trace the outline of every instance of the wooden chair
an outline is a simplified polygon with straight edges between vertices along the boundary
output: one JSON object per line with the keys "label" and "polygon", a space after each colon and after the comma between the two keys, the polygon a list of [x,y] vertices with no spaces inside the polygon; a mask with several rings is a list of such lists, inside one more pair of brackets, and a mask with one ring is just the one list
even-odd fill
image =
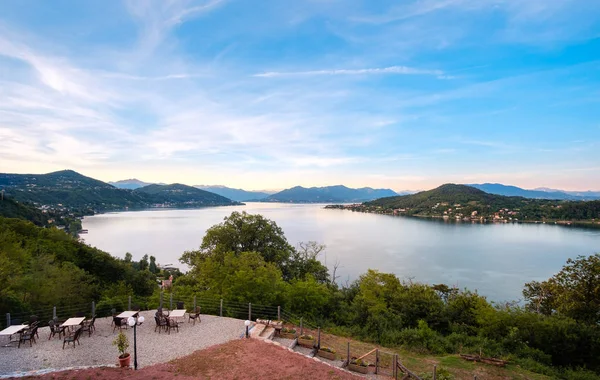
{"label": "wooden chair", "polygon": [[19,349],[21,343],[28,341],[30,342],[30,347],[32,346],[32,342],[33,342],[37,343],[35,339],[35,337],[37,334],[38,327],[36,325],[35,327],[27,329],[20,335],[18,347]]}
{"label": "wooden chair", "polygon": [[82,332],[87,331],[88,331],[88,336],[91,336],[92,332],[96,331],[95,330],[95,324],[96,316],[95,316],[90,320],[84,321],[82,327],[81,326]]}
{"label": "wooden chair", "polygon": [[57,334],[59,335],[59,340],[61,337],[61,335],[65,334],[65,328],[67,327],[63,327],[59,325],[54,321],[56,320],[51,320],[47,322],[50,328],[50,332],[48,340],[49,340]]}
{"label": "wooden chair", "polygon": [[178,333],[179,332],[178,327],[179,325],[175,319],[171,318],[166,318],[167,324],[167,331],[170,336],[170,332],[172,329],[176,329]]}
{"label": "wooden chair", "polygon": [[193,320],[193,324],[194,326],[197,319],[199,323],[200,321],[201,323],[200,314],[200,306],[196,306],[196,307],[193,311],[188,313],[188,323],[192,320]]}
{"label": "wooden chair", "polygon": [[182,301],[178,301],[177,304],[177,309],[184,309],[184,302]]}
{"label": "wooden chair", "polygon": [[116,317],[117,316],[113,317],[113,325],[114,323],[113,333],[118,327],[120,331],[123,328],[127,329],[127,320],[122,318]]}
{"label": "wooden chair", "polygon": [[158,330],[160,335],[161,330],[166,329],[167,327],[167,322],[166,318],[162,317],[158,312],[155,315],[155,324],[156,322],[155,333],[158,328]]}
{"label": "wooden chair", "polygon": [[80,346],[79,337],[82,331],[82,328],[79,328],[72,333],[65,337],[63,341],[63,351],[66,343],[68,344],[73,343],[74,349],[75,347],[75,341]]}

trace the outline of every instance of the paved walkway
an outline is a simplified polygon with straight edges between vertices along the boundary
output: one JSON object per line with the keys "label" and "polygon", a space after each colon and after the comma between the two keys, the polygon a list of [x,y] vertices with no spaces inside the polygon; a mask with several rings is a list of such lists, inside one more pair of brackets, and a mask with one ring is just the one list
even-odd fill
{"label": "paved walkway", "polygon": [[[49,327],[39,328],[39,339],[30,348],[28,343],[19,348],[15,345],[11,347],[0,347],[0,376],[4,377],[9,374],[46,369],[57,369],[80,366],[116,365],[118,352],[112,342],[118,333],[111,326],[111,318],[96,319],[96,331],[89,338],[86,332],[82,334],[79,346],[62,348],[62,340],[56,337],[49,341]],[[169,335],[164,332],[155,332],[154,311],[145,311],[141,313],[147,321],[142,325],[137,327],[137,348],[139,368],[159,363],[164,363],[176,358],[188,355],[197,350],[239,338],[245,329],[243,320],[205,315],[201,315],[201,323],[192,324],[187,321],[180,325],[179,333],[173,332]],[[128,328],[125,332],[130,342],[131,363],[133,366],[133,328]]]}

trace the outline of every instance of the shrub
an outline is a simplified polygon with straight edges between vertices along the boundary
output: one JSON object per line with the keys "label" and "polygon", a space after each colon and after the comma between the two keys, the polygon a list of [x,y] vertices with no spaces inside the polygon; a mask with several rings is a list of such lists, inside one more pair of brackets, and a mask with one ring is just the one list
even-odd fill
{"label": "shrub", "polygon": [[303,334],[305,335],[302,335],[298,338],[301,339],[310,340],[314,340],[314,337],[311,335]]}
{"label": "shrub", "polygon": [[284,327],[281,330],[282,334],[283,333],[295,334],[296,332],[296,330],[292,328],[288,328]]}
{"label": "shrub", "polygon": [[330,353],[335,354],[336,352],[333,348],[327,347],[321,347],[320,350],[325,352],[329,352]]}
{"label": "shrub", "polygon": [[128,339],[126,335],[121,331],[120,331],[118,335],[113,342],[113,345],[117,346],[117,348],[120,354],[119,358],[123,358],[127,356],[126,350],[128,349],[129,345]]}

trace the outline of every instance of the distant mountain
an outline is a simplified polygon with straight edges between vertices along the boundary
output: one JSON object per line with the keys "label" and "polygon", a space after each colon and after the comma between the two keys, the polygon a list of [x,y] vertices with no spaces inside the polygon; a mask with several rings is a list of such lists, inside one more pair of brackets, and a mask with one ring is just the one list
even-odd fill
{"label": "distant mountain", "polygon": [[303,203],[335,203],[362,202],[379,198],[399,195],[390,189],[374,189],[367,187],[366,188],[354,189],[341,185],[335,186],[306,188],[299,186],[284,190],[269,196],[262,201],[269,202],[280,202]]}
{"label": "distant mountain", "polygon": [[87,214],[93,211],[121,210],[127,208],[142,208],[153,207],[159,204],[163,207],[197,207],[238,204],[237,203],[213,193],[208,192],[185,185],[151,185],[133,190],[119,189],[111,185],[80,174],[71,170],[66,170],[47,174],[0,174],[0,190],[4,190],[6,196],[22,203],[33,203],[36,207],[49,206],[54,209],[61,208],[79,210]]}
{"label": "distant mountain", "polygon": [[493,194],[507,196],[519,196],[534,199],[544,199],[567,200],[583,200],[583,198],[560,191],[552,191],[530,190],[523,189],[518,187],[500,184],[485,183],[483,184],[469,184],[469,186],[476,188],[488,193]]}
{"label": "distant mountain", "polygon": [[537,188],[533,190],[547,192],[560,192],[579,197],[587,199],[600,199],[600,191],[569,191],[553,189],[542,187],[541,188]]}
{"label": "distant mountain", "polygon": [[231,188],[225,186],[215,185],[197,185],[193,187],[204,190],[223,196],[232,200],[237,201],[243,202],[244,201],[261,200],[268,197],[270,193],[258,191],[249,191],[241,189]]}
{"label": "distant mountain", "polygon": [[153,183],[148,183],[141,181],[137,179],[125,179],[127,180],[122,180],[114,182],[107,182],[111,185],[118,188],[123,189],[127,189],[134,190],[149,185]]}
{"label": "distant mountain", "polygon": [[547,220],[566,221],[570,220],[581,221],[597,221],[600,217],[600,201],[574,201],[539,199],[530,199],[522,197],[490,194],[483,191],[467,185],[445,184],[435,189],[410,195],[390,197],[375,200],[359,206],[331,206],[327,208],[344,208],[356,211],[374,212],[458,219],[478,219],[503,221],[514,220]]}
{"label": "distant mountain", "polygon": [[154,184],[139,188],[132,192],[146,195],[156,203],[178,206],[200,207],[205,206],[230,205],[238,203],[227,198],[217,194],[193,187],[181,184],[161,185]]}

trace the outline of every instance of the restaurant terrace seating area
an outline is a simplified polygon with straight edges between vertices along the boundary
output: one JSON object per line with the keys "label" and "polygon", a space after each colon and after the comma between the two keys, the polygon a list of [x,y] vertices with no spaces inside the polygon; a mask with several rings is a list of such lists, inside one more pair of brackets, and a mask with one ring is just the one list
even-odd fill
{"label": "restaurant terrace seating area", "polygon": [[116,365],[118,354],[117,348],[112,344],[119,332],[123,332],[128,338],[130,346],[128,351],[133,355],[133,328],[128,325],[128,319],[144,316],[145,322],[136,326],[138,363],[140,367],[165,362],[215,344],[223,343],[241,336],[244,331],[244,320],[206,315],[200,321],[200,308],[190,308],[191,314],[180,304],[175,310],[160,309],[141,311],[133,305],[130,310],[115,310],[106,317],[97,317],[89,312],[79,311],[73,312],[69,318],[43,318],[43,324],[35,314],[30,318],[12,319],[9,326],[0,331],[0,376],[18,372],[53,368],[57,369],[76,366]]}

